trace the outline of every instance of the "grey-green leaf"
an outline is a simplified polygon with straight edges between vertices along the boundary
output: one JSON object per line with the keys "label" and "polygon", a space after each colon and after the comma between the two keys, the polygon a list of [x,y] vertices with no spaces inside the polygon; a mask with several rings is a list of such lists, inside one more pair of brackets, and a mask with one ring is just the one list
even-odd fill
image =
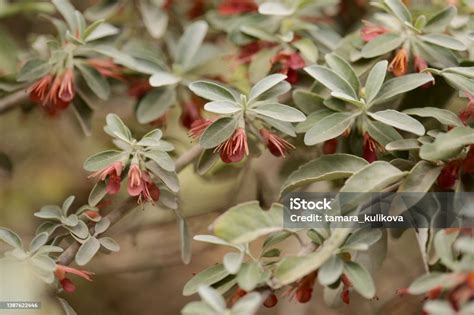
{"label": "grey-green leaf", "polygon": [[460,127],[464,126],[464,125],[457,115],[449,110],[433,107],[425,107],[421,108],[411,108],[403,111],[405,114],[418,116],[423,117],[429,117],[433,118],[437,120],[441,123],[448,126],[455,126]]}
{"label": "grey-green leaf", "polygon": [[213,101],[205,104],[204,109],[209,112],[220,114],[232,114],[238,112],[242,110],[242,107],[238,104],[237,103],[224,100],[220,100],[222,101]]}
{"label": "grey-green leaf", "polygon": [[173,160],[169,155],[168,153],[161,151],[156,150],[152,150],[152,151],[145,152],[145,156],[156,162],[160,167],[167,171],[171,172],[175,171],[175,165]]}
{"label": "grey-green leaf", "polygon": [[101,170],[117,161],[127,154],[121,151],[111,150],[107,150],[109,151],[104,151],[96,154],[90,157],[85,161],[83,166],[85,170],[93,172]]}
{"label": "grey-green leaf", "polygon": [[186,68],[186,67],[190,65],[194,57],[198,51],[206,35],[208,28],[208,24],[204,21],[198,21],[193,23],[186,28],[184,33],[180,39],[177,47],[177,51],[176,62]]}
{"label": "grey-green leaf", "polygon": [[387,6],[395,15],[402,23],[406,22],[410,24],[412,23],[412,17],[410,12],[408,9],[401,0],[385,0],[384,2]]}
{"label": "grey-green leaf", "polygon": [[174,88],[164,87],[162,88],[154,89],[143,97],[138,104],[136,113],[138,121],[142,124],[149,123],[161,117],[166,114],[166,113],[176,101],[176,93]]}
{"label": "grey-green leaf", "polygon": [[75,257],[75,260],[78,265],[82,266],[86,264],[93,258],[100,248],[100,244],[99,240],[94,237],[90,237],[88,240],[81,245]]}
{"label": "grey-green leaf", "polygon": [[339,112],[330,115],[324,118],[319,121],[305,134],[304,141],[306,145],[313,145],[324,142],[324,141],[335,138],[341,135],[346,129],[350,128],[355,117],[355,114],[348,112]]}
{"label": "grey-green leaf", "polygon": [[466,47],[464,43],[460,41],[453,37],[447,35],[441,34],[428,34],[426,35],[420,36],[421,39],[426,42],[447,48],[449,49],[458,51],[462,51],[466,50]]}
{"label": "grey-green leaf", "polygon": [[415,89],[425,84],[434,80],[432,76],[428,74],[424,73],[417,73],[415,74],[410,74],[399,77],[394,78],[387,81],[383,84],[380,91],[373,101],[374,104],[380,103],[388,100],[393,97],[398,95]]}
{"label": "grey-green leaf", "polygon": [[427,143],[422,146],[420,150],[420,157],[424,159],[433,161],[440,160],[448,160],[453,158],[457,156],[466,145],[474,144],[474,129],[467,127],[456,127],[448,132],[443,134],[438,135],[435,140],[431,143]]}
{"label": "grey-green leaf", "polygon": [[213,148],[220,144],[229,138],[233,133],[237,126],[237,120],[233,118],[228,117],[224,117],[217,120],[213,123],[205,130],[200,139],[199,142],[203,148],[208,149]]}
{"label": "grey-green leaf", "polygon": [[266,77],[261,80],[254,85],[250,92],[249,98],[249,102],[256,99],[265,92],[267,91],[276,85],[280,82],[286,79],[287,76],[282,74],[273,74],[271,75]]}
{"label": "grey-green leaf", "polygon": [[21,249],[22,247],[22,242],[19,236],[13,231],[9,229],[5,228],[0,228],[0,240],[15,248]]}
{"label": "grey-green leaf", "polygon": [[373,58],[378,56],[383,55],[394,50],[400,46],[401,46],[405,39],[398,34],[394,33],[387,33],[377,37],[366,44],[362,49],[361,53],[363,58]]}
{"label": "grey-green leaf", "polygon": [[274,103],[276,104],[267,104],[261,105],[257,107],[251,108],[250,110],[258,114],[275,119],[280,121],[289,122],[301,122],[305,120],[306,116],[301,112],[295,108],[291,107],[287,105],[280,104]]}
{"label": "grey-green leaf", "polygon": [[94,93],[96,95],[102,100],[107,100],[110,95],[110,86],[106,79],[96,70],[93,68],[80,63],[76,63],[76,66],[79,70],[84,80],[87,85]]}
{"label": "grey-green leaf", "polygon": [[414,119],[406,114],[397,111],[395,110],[390,109],[386,110],[373,113],[368,112],[368,115],[374,119],[386,124],[394,127],[398,129],[404,130],[415,134],[421,136],[425,134],[425,129],[423,125],[418,121]]}
{"label": "grey-green leaf", "polygon": [[290,190],[319,181],[340,179],[349,177],[362,168],[368,165],[367,161],[354,155],[344,154],[332,154],[322,156],[305,164],[301,165],[298,169],[291,174],[282,186],[281,191],[281,195]]}
{"label": "grey-green leaf", "polygon": [[374,65],[369,74],[365,86],[365,97],[368,104],[370,104],[375,98],[379,92],[382,86],[385,79],[386,74],[388,65],[388,61],[384,60]]}
{"label": "grey-green leaf", "polygon": [[355,262],[349,261],[344,264],[344,273],[352,284],[355,290],[365,298],[370,299],[374,297],[376,292],[375,291],[375,286],[372,278],[369,272],[361,265]]}
{"label": "grey-green leaf", "polygon": [[307,67],[303,69],[316,80],[332,91],[340,93],[347,96],[349,98],[356,100],[358,100],[356,92],[350,84],[336,72],[326,67],[315,65]]}
{"label": "grey-green leaf", "polygon": [[342,273],[344,268],[344,262],[336,255],[334,255],[324,263],[320,268],[318,272],[318,280],[321,285],[326,286],[334,283],[338,280]]}
{"label": "grey-green leaf", "polygon": [[350,64],[345,60],[339,56],[333,53],[325,55],[326,62],[330,67],[333,70],[341,77],[347,80],[351,86],[354,91],[355,91],[357,95],[360,88],[360,83],[358,78]]}
{"label": "grey-green leaf", "polygon": [[208,81],[196,81],[189,84],[189,89],[199,96],[212,101],[218,101],[225,100],[233,102],[238,101],[230,90],[223,86],[214,82]]}
{"label": "grey-green leaf", "polygon": [[223,279],[229,275],[229,273],[222,264],[218,264],[210,267],[200,272],[190,279],[185,285],[183,289],[183,296],[189,296],[197,292],[199,286],[204,285],[211,285]]}

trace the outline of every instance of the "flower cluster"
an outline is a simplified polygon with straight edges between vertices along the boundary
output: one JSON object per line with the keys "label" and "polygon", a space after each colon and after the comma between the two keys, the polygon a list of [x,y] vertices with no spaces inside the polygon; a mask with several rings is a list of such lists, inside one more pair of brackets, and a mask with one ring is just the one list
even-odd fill
{"label": "flower cluster", "polygon": [[[129,196],[137,197],[138,203],[142,204],[148,202],[154,203],[159,201],[160,194],[160,190],[167,189],[177,193],[178,187],[170,183],[161,179],[164,173],[173,176],[175,169],[174,163],[167,152],[173,150],[173,146],[169,143],[161,139],[162,135],[161,131],[158,129],[152,131],[147,134],[139,141],[132,138],[130,130],[125,126],[118,116],[111,114],[107,116],[107,125],[104,129],[121,144],[122,151],[105,151],[92,156],[84,162],[84,166],[86,170],[94,172],[88,178],[95,178],[98,183],[91,194],[97,193],[97,190],[103,191],[102,197],[106,194],[112,195],[118,193],[123,179],[127,177],[127,191]],[[94,199],[93,204],[97,204],[101,199]]]}

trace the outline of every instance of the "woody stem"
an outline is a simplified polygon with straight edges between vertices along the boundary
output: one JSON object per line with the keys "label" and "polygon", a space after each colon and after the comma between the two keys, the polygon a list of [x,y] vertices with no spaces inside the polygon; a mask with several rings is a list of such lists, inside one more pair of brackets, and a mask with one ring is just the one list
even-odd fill
{"label": "woody stem", "polygon": [[[137,207],[136,198],[130,197],[125,200],[116,208],[104,217],[109,219],[111,224],[109,225],[111,226],[119,221],[129,213]],[[176,171],[178,173],[195,160],[199,156],[202,151],[201,145],[195,145],[185,152],[175,161]],[[80,247],[80,243],[74,242],[60,255],[58,259],[58,263],[62,265],[70,265]],[[93,227],[92,230],[93,233]]]}
{"label": "woody stem", "polygon": [[28,94],[26,90],[22,89],[20,90],[15,92],[1,99],[0,100],[0,113],[3,113],[25,101],[28,99]]}

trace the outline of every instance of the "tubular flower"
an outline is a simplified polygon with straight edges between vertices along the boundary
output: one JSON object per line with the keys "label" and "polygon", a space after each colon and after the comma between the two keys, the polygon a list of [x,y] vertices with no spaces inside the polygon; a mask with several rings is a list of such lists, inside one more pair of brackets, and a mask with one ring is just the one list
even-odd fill
{"label": "tubular flower", "polygon": [[205,12],[206,7],[205,2],[205,0],[195,0],[194,2],[193,0],[193,4],[191,7],[188,11],[187,14],[190,19],[193,19],[203,15]]}
{"label": "tubular flower", "polygon": [[31,100],[41,105],[49,114],[54,115],[59,110],[66,108],[73,99],[75,95],[74,82],[74,74],[72,68],[68,68],[63,74],[55,74],[57,75],[48,74],[37,81],[29,88],[28,92]]}
{"label": "tubular flower", "polygon": [[153,88],[151,86],[149,83],[148,79],[134,79],[129,82],[128,89],[128,95],[135,98],[140,99],[149,91]]}
{"label": "tubular flower", "polygon": [[247,292],[239,287],[238,287],[236,291],[231,295],[230,300],[230,305],[234,305],[238,300],[247,294]]}
{"label": "tubular flower", "polygon": [[324,142],[322,150],[323,152],[323,154],[332,154],[336,153],[338,144],[338,139],[334,138]]}
{"label": "tubular flower", "polygon": [[465,159],[462,162],[462,170],[466,173],[470,174],[474,174],[474,145],[471,145],[467,155]]}
{"label": "tubular flower", "polygon": [[114,63],[113,60],[109,59],[92,58],[87,60],[87,63],[98,71],[101,75],[105,77],[114,78],[118,80],[124,80],[123,69],[122,67]]}
{"label": "tubular flower", "polygon": [[290,143],[278,136],[272,133],[263,127],[260,131],[261,136],[263,137],[266,143],[266,145],[269,150],[274,156],[281,157],[285,157],[285,153],[290,149],[294,149],[295,147]]}
{"label": "tubular flower", "polygon": [[264,48],[268,48],[273,46],[276,45],[272,43],[259,40],[260,41],[255,41],[245,45],[241,47],[239,53],[237,57],[238,62],[242,64],[246,64],[250,63],[254,55]]}
{"label": "tubular flower", "polygon": [[58,96],[60,100],[68,104],[73,100],[75,94],[74,85],[74,74],[72,68],[68,68],[63,75],[58,93]]}
{"label": "tubular flower", "polygon": [[249,153],[247,138],[244,128],[239,128],[234,131],[233,135],[228,139],[215,148],[215,152],[219,152],[221,157],[222,161],[226,163],[239,162],[243,159],[244,155],[248,155]]}
{"label": "tubular flower", "polygon": [[397,76],[401,76],[407,73],[408,63],[408,53],[406,49],[402,48],[397,51],[397,52],[395,56],[392,60],[389,66],[388,70],[393,73],[393,75]]}
{"label": "tubular flower", "polygon": [[117,161],[99,171],[95,172],[87,177],[90,178],[95,178],[100,181],[104,181],[108,178],[106,189],[107,194],[116,194],[120,190],[121,174],[124,166],[121,161]]}
{"label": "tubular flower", "polygon": [[302,278],[302,279],[299,283],[297,289],[295,293],[295,296],[298,302],[302,303],[306,303],[311,299],[314,285],[316,277],[316,272],[314,272],[310,274]]}
{"label": "tubular flower", "polygon": [[160,190],[156,185],[151,179],[147,172],[140,170],[138,164],[132,164],[129,171],[128,176],[128,183],[127,190],[130,196],[138,196],[138,202],[141,203],[149,201],[158,201],[160,194]]}
{"label": "tubular flower", "polygon": [[280,72],[287,75],[287,81],[292,84],[297,83],[298,79],[298,75],[297,70],[303,68],[305,65],[305,61],[297,52],[293,53],[281,52],[276,55],[271,60],[272,64],[280,64]]}
{"label": "tubular flower", "polygon": [[440,174],[437,179],[437,183],[440,188],[444,190],[448,190],[452,188],[454,186],[459,175],[459,171],[460,169],[458,161],[454,161],[450,163],[449,163],[442,169]]}
{"label": "tubular flower", "polygon": [[350,302],[350,292],[349,290],[352,285],[350,281],[347,277],[347,276],[343,274],[341,277],[341,281],[343,284],[343,289],[341,293],[341,299],[345,304],[349,304]]}
{"label": "tubular flower", "polygon": [[65,292],[71,293],[73,292],[77,289],[76,288],[74,284],[70,279],[66,277],[68,273],[76,275],[88,281],[92,281],[92,275],[94,275],[94,273],[88,271],[80,270],[74,268],[56,264],[55,273],[55,275]]}
{"label": "tubular flower", "polygon": [[265,307],[270,308],[274,307],[278,302],[278,299],[275,294],[272,293],[272,294],[268,296],[265,300],[263,304]]}
{"label": "tubular flower", "polygon": [[207,128],[208,127],[213,123],[213,120],[209,119],[198,119],[193,122],[190,127],[191,127],[188,133],[188,134],[192,139],[196,139],[200,137]]}
{"label": "tubular flower", "polygon": [[29,88],[28,92],[31,100],[37,103],[43,104],[45,101],[51,84],[54,77],[50,74],[44,76],[38,80]]}
{"label": "tubular flower", "polygon": [[361,36],[362,39],[366,42],[368,42],[385,33],[389,32],[389,30],[381,26],[379,26],[371,22],[367,21],[363,21],[364,26],[362,27],[360,32]]}
{"label": "tubular flower", "polygon": [[237,15],[250,12],[254,12],[258,10],[258,7],[254,0],[222,0],[217,9],[220,15],[227,16]]}
{"label": "tubular flower", "polygon": [[366,132],[363,137],[363,158],[369,162],[370,163],[374,162],[377,158],[377,154],[376,153],[379,146],[377,142]]}
{"label": "tubular flower", "polygon": [[202,119],[201,110],[203,107],[203,101],[200,99],[193,97],[194,98],[190,101],[186,102],[182,105],[182,112],[180,118],[180,120],[183,126],[188,129],[191,129],[194,122],[195,121],[200,120]]}
{"label": "tubular flower", "polygon": [[[415,56],[414,59],[414,67],[416,72],[421,72],[428,68],[428,64],[427,64],[426,60],[419,56]],[[433,82],[428,82],[421,87],[424,88],[428,88],[432,86],[433,84]],[[431,76],[433,75],[431,73],[427,73]]]}
{"label": "tubular flower", "polygon": [[474,96],[473,96],[468,93],[466,93],[467,96],[469,101],[465,108],[459,115],[460,118],[466,126],[468,120],[474,117]]}

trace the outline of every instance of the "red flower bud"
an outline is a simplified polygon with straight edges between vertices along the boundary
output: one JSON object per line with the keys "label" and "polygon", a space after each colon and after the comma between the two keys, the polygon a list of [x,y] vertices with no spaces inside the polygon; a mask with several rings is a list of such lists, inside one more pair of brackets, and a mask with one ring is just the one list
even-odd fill
{"label": "red flower bud", "polygon": [[368,21],[363,21],[364,26],[362,27],[360,32],[361,34],[362,39],[366,42],[368,42],[383,34],[387,33],[389,30],[385,28]]}
{"label": "red flower bud", "polygon": [[270,308],[274,307],[278,302],[278,300],[275,294],[270,294],[265,300],[263,304],[265,307]]}
{"label": "red flower bud", "polygon": [[238,15],[244,13],[253,12],[258,10],[258,7],[256,3],[252,0],[224,0],[219,4],[218,9],[219,14],[225,16]]}
{"label": "red flower bud", "polygon": [[298,288],[295,294],[295,296],[298,302],[303,303],[307,303],[311,298],[313,289],[311,288],[305,287],[301,287],[299,288]]}
{"label": "red flower bud", "polygon": [[442,170],[439,176],[438,175],[437,183],[440,188],[444,190],[448,190],[452,188],[455,184],[458,177],[459,171],[459,167],[456,165],[451,163],[451,164],[446,165]]}
{"label": "red flower bud", "polygon": [[336,153],[338,144],[338,140],[335,138],[333,139],[331,139],[324,142],[322,150],[323,152],[323,154],[332,154]]}

